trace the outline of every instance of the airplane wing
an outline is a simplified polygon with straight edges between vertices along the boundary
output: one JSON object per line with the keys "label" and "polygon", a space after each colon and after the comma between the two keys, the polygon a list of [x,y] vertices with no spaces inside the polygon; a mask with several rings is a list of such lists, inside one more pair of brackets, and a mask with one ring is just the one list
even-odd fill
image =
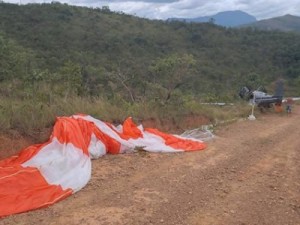
{"label": "airplane wing", "polygon": [[285,103],[286,102],[290,99],[290,100],[295,101],[299,101],[300,99],[300,97],[287,97],[289,98],[285,98],[281,101]]}

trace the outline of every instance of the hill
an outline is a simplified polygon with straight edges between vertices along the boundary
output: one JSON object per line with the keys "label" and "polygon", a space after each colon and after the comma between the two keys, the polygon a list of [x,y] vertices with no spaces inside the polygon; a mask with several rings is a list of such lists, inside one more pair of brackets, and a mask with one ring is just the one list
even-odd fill
{"label": "hill", "polygon": [[228,11],[220,12],[214,15],[202,17],[192,18],[171,18],[168,20],[174,21],[174,20],[186,22],[194,22],[199,23],[208,22],[212,22],[216,24],[217,25],[228,27],[234,27],[246,24],[252,23],[256,21],[255,17],[249,14],[239,10],[235,10],[237,11]]}
{"label": "hill", "polygon": [[[115,13],[106,8],[91,8],[71,6],[54,2],[50,4],[37,4],[19,5],[0,3],[1,69],[0,73],[1,91],[3,95],[13,94],[12,89],[20,91],[19,95],[23,97],[34,95],[40,91],[40,99],[49,99],[56,95],[65,98],[72,95],[83,96],[103,96],[109,99],[119,98],[132,102],[159,99],[165,102],[173,101],[179,104],[186,96],[190,96],[202,99],[234,99],[238,90],[243,85],[247,84],[257,87],[261,85],[269,85],[279,77],[286,79],[289,88],[295,96],[299,91],[299,66],[300,40],[298,35],[278,32],[257,31],[252,29],[236,29],[226,28],[207,23],[185,23],[177,21],[160,21],[143,19],[121,13]],[[50,90],[51,96],[45,95],[45,85]]]}
{"label": "hill", "polygon": [[263,30],[275,30],[287,32],[292,32],[290,31],[296,32],[300,32],[300,17],[291,15],[287,15],[279,17],[263,20],[257,21],[257,22],[246,25],[244,26],[251,27]]}

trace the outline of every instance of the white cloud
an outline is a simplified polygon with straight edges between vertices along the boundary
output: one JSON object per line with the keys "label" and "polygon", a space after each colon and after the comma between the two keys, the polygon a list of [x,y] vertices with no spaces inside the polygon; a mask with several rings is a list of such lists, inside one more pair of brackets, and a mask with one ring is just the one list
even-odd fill
{"label": "white cloud", "polygon": [[[300,16],[300,0],[213,0],[215,1],[209,0],[54,0],[73,5],[78,5],[82,6],[95,7],[109,6],[111,10],[118,11],[122,11],[129,14],[132,14],[143,17],[159,19],[166,19],[172,17],[182,17],[189,18],[212,15],[222,11],[235,10],[242,10],[254,16],[258,19],[262,19],[280,16],[287,14],[297,15]],[[35,2],[51,2],[51,0],[4,0],[6,2],[18,3],[21,1],[23,4]]]}

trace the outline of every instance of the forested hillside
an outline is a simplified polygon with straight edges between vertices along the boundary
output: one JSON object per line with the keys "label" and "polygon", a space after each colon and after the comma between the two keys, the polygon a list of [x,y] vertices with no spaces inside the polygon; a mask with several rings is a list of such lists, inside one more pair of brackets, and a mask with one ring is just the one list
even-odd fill
{"label": "forested hillside", "polygon": [[[147,102],[164,105],[169,104],[181,105],[191,99],[198,101],[232,100],[236,98],[236,93],[242,85],[251,85],[255,87],[262,85],[269,87],[271,92],[272,83],[279,78],[285,78],[287,93],[294,95],[300,95],[300,35],[289,33],[259,31],[251,28],[237,29],[220,27],[210,23],[203,24],[149,20],[110,11],[107,7],[95,9],[71,6],[59,3],[19,5],[0,3],[0,95],[5,97],[46,103],[47,108],[60,99],[65,101],[71,97],[96,98],[100,97],[108,101],[122,102],[127,106],[134,103]],[[12,115],[8,109],[7,114]]]}
{"label": "forested hillside", "polygon": [[269,19],[261,20],[251,24],[243,25],[246,27],[251,27],[262,30],[275,30],[287,32],[300,32],[300,17],[291,15],[284,15],[286,16],[277,17]]}
{"label": "forested hillside", "polygon": [[[166,23],[161,21],[152,21],[122,14],[112,13],[107,8],[99,9],[81,8],[57,3],[49,4],[32,4],[21,6],[1,3],[0,12],[2,48],[6,46],[8,51],[16,51],[17,55],[10,56],[2,51],[6,57],[1,57],[2,70],[1,79],[6,80],[12,77],[36,76],[40,75],[40,79],[65,79],[69,75],[76,84],[77,94],[110,95],[119,92],[123,95],[130,94],[134,98],[151,96],[154,88],[171,89],[178,85],[182,92],[204,96],[208,94],[225,95],[233,94],[238,88],[249,80],[255,80],[260,84],[267,84],[281,76],[287,79],[297,79],[300,74],[300,39],[297,35],[274,32],[265,32],[248,29],[241,30],[227,29],[211,24],[187,24],[179,22]],[[186,65],[178,65],[182,71],[176,72],[173,66],[165,71],[161,68],[154,67],[167,67],[167,63],[181,64],[183,60]],[[10,65],[5,69],[5,64],[11,64],[16,60],[14,66]],[[169,82],[175,82],[172,87],[167,87]]]}

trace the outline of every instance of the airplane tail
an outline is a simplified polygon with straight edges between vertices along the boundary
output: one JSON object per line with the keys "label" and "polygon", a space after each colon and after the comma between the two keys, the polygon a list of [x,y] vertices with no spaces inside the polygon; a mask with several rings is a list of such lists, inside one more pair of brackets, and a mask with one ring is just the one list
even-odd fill
{"label": "airplane tail", "polygon": [[283,80],[278,80],[276,83],[276,87],[274,97],[277,97],[282,99],[284,94],[284,91]]}

